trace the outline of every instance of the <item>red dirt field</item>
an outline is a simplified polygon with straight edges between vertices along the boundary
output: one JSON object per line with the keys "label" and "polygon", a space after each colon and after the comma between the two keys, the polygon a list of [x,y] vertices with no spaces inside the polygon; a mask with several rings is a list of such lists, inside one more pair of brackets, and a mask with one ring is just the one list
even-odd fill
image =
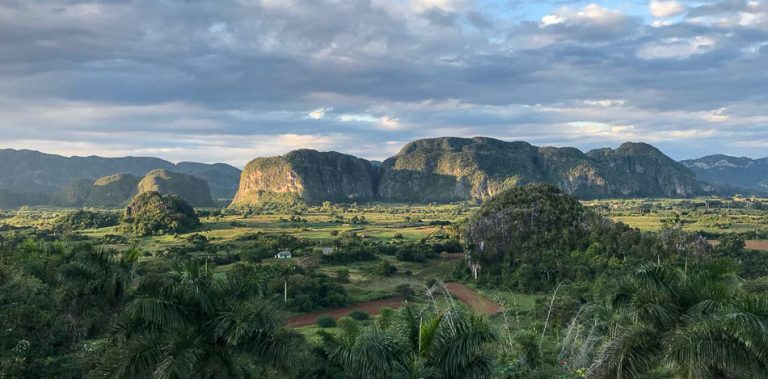
{"label": "red dirt field", "polygon": [[448,290],[458,299],[471,307],[477,312],[486,313],[484,314],[492,315],[500,312],[501,308],[498,304],[494,302],[475,291],[459,283],[453,282],[445,284]]}
{"label": "red dirt field", "polygon": [[[337,320],[342,317],[354,311],[362,311],[372,315],[377,315],[381,308],[388,307],[395,309],[400,308],[403,304],[403,298],[390,298],[354,304],[348,307],[318,311],[291,317],[287,319],[286,326],[290,328],[298,328],[306,326],[314,325],[319,317],[327,314]],[[498,313],[501,309],[499,305],[475,291],[459,283],[453,282],[446,284],[447,290],[459,300],[468,305],[476,311],[490,315]]]}
{"label": "red dirt field", "polygon": [[[747,249],[756,250],[768,251],[768,240],[746,240],[745,243]],[[719,244],[719,240],[707,240],[711,245],[716,246]]]}
{"label": "red dirt field", "polygon": [[746,248],[748,249],[759,250],[768,251],[768,240],[747,240],[746,242],[745,240]]}
{"label": "red dirt field", "polygon": [[323,315],[329,315],[335,319],[338,319],[354,311],[362,311],[372,315],[378,314],[381,308],[388,307],[397,309],[403,305],[403,298],[389,298],[384,299],[360,303],[347,307],[318,311],[291,317],[287,319],[286,324],[288,328],[298,328],[315,324],[318,318]]}

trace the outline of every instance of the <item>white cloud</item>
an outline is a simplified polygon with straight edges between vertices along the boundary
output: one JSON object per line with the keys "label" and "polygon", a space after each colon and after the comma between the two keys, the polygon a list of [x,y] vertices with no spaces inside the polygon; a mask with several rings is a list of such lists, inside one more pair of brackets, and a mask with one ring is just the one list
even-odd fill
{"label": "white cloud", "polygon": [[706,121],[715,123],[716,122],[724,122],[728,120],[729,116],[725,112],[725,108],[719,108],[719,109],[708,112],[702,115],[702,119],[706,120]]}
{"label": "white cloud", "polygon": [[307,115],[310,119],[317,120],[325,118],[327,112],[330,112],[333,108],[328,107],[325,107],[316,109],[310,111]]}
{"label": "white cloud", "polygon": [[681,14],[685,12],[685,7],[677,1],[673,0],[651,0],[649,4],[650,11],[653,16],[659,18],[668,18],[676,16]]}
{"label": "white cloud", "polygon": [[602,7],[598,4],[592,3],[579,10],[575,10],[566,6],[562,7],[550,14],[543,16],[541,20],[541,26],[545,27],[547,26],[563,24],[567,25],[588,24],[607,25],[623,21],[627,16],[624,12],[617,10],[610,9]]}
{"label": "white cloud", "polygon": [[710,37],[702,36],[697,36],[690,38],[668,38],[653,42],[646,43],[638,48],[636,52],[637,56],[643,59],[682,59],[687,58],[693,55],[702,54],[711,50],[714,46],[716,41]]}

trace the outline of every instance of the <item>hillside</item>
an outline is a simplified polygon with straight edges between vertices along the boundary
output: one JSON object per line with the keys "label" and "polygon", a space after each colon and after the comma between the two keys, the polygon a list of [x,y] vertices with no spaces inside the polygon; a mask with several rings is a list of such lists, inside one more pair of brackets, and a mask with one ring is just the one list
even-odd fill
{"label": "hillside", "polygon": [[242,173],[239,189],[233,201],[233,205],[254,204],[269,198],[286,196],[300,198],[310,202],[333,201],[352,201],[373,200],[375,195],[377,171],[369,161],[348,155],[335,152],[322,152],[304,149],[291,152],[285,155],[277,157],[257,158],[248,163]]}
{"label": "hillside", "polygon": [[697,159],[680,161],[682,164],[692,170],[700,180],[715,184],[747,189],[758,190],[762,192],[768,191],[768,158],[756,159],[752,159],[744,157],[736,157],[724,155],[711,155]]}
{"label": "hillside", "polygon": [[237,191],[241,174],[241,170],[229,165],[220,163],[212,164],[205,164],[193,162],[180,162],[170,170],[194,176],[208,182],[211,196],[215,199],[232,199]]}
{"label": "hillside", "polygon": [[505,189],[524,184],[541,182],[555,184],[569,194],[585,198],[608,197],[653,196],[682,197],[694,195],[698,187],[694,174],[650,145],[639,143],[625,143],[617,149],[602,149],[590,151],[586,154],[574,148],[537,147],[525,142],[508,142],[489,138],[477,137],[472,139],[462,138],[438,138],[415,141],[408,144],[395,156],[383,162],[384,172],[378,191],[379,198],[386,201],[450,201],[489,197]]}
{"label": "hillside", "polygon": [[155,169],[162,169],[184,173],[209,181],[210,190],[216,198],[230,198],[234,196],[241,171],[226,164],[206,164],[187,162],[176,164],[157,158],[141,157],[106,158],[93,156],[85,157],[67,157],[28,150],[1,149],[0,154],[0,190],[4,194],[0,198],[0,207],[12,207],[21,204],[69,205],[80,202],[88,197],[85,181],[93,183],[96,179],[117,174],[128,174],[140,177]]}
{"label": "hillside", "polygon": [[190,175],[170,171],[162,169],[156,169],[146,174],[137,185],[137,193],[156,192],[162,195],[174,195],[186,201],[193,206],[198,207],[211,207],[215,206],[210,194],[208,183],[204,180]]}
{"label": "hillside", "polygon": [[116,174],[97,179],[93,184],[90,194],[84,205],[98,207],[119,207],[124,205],[136,193],[138,184],[140,179],[130,174]]}

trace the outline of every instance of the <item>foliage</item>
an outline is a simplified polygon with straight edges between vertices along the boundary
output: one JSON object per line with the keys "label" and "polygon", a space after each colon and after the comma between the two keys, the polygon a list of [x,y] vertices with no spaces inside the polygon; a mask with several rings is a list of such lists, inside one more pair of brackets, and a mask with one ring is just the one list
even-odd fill
{"label": "foliage", "polygon": [[562,356],[574,367],[588,367],[587,376],[591,378],[606,378],[610,377],[637,378],[662,370],[669,371],[680,377],[689,378],[718,377],[762,378],[768,376],[768,342],[765,331],[768,326],[768,299],[743,292],[739,287],[737,279],[726,262],[716,261],[692,273],[661,266],[649,266],[639,269],[627,280],[617,284],[603,303],[595,304],[576,318],[566,336]]}
{"label": "foliage", "polygon": [[336,320],[332,317],[328,315],[321,315],[317,320],[317,325],[322,328],[333,328],[337,326]]}
{"label": "foliage", "polygon": [[676,265],[684,265],[695,256],[710,255],[711,249],[702,237],[686,233],[679,229],[664,230],[659,236],[630,228],[620,223],[614,223],[601,217],[555,187],[548,185],[529,185],[507,191],[486,202],[471,219],[466,229],[465,240],[471,259],[481,264],[481,280],[485,283],[499,284],[527,291],[546,290],[563,281],[592,280],[601,275],[622,275],[643,262],[666,260]]}
{"label": "foliage", "polygon": [[162,195],[156,192],[145,192],[136,196],[127,207],[123,219],[123,230],[143,236],[150,235],[158,235],[176,233],[182,233],[193,230],[200,226],[200,222],[194,210],[187,202],[180,198],[172,195]]}
{"label": "foliage", "polygon": [[117,336],[107,350],[98,368],[99,372],[112,377],[127,378],[156,376],[196,378],[221,376],[234,377],[251,377],[265,375],[265,367],[287,373],[294,368],[291,362],[301,351],[302,338],[296,333],[285,330],[277,308],[269,301],[263,298],[250,283],[252,278],[236,274],[214,275],[199,264],[189,263],[170,274],[145,280],[140,283],[136,296],[122,311]]}
{"label": "foliage", "polygon": [[79,230],[100,228],[119,225],[119,218],[117,214],[110,212],[98,212],[82,210],[79,210],[74,212],[63,215],[54,221],[53,229],[60,232],[65,231],[74,231]]}
{"label": "foliage", "polygon": [[350,377],[380,378],[391,377],[414,378],[477,378],[488,377],[492,368],[491,356],[487,348],[497,339],[488,321],[478,316],[461,314],[453,310],[440,311],[425,309],[420,312],[409,305],[399,310],[395,320],[389,326],[373,325],[363,329],[351,328],[344,329],[339,337],[327,336],[326,346],[331,361],[341,366]]}

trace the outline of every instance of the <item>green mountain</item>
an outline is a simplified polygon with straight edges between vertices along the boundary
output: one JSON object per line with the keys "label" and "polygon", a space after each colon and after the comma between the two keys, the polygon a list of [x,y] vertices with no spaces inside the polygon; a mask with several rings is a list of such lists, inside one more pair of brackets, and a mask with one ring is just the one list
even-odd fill
{"label": "green mountain", "polygon": [[243,172],[239,190],[232,204],[250,204],[274,198],[276,194],[289,195],[312,202],[332,201],[367,200],[373,199],[391,202],[445,202],[488,198],[509,188],[531,183],[548,183],[556,185],[568,194],[584,198],[647,196],[672,197],[685,197],[711,190],[697,181],[693,173],[652,146],[644,143],[626,143],[615,149],[599,149],[584,153],[575,148],[537,147],[525,142],[508,142],[490,138],[457,138],[447,137],[418,140],[407,144],[397,155],[377,164],[347,155],[332,152],[324,153],[311,150],[298,150],[281,157],[258,158],[250,162]]}
{"label": "green mountain", "polygon": [[130,174],[116,174],[97,179],[92,185],[92,189],[88,198],[84,205],[98,207],[120,207],[126,204],[128,200],[136,194],[139,178]]}
{"label": "green mountain", "polygon": [[213,195],[217,198],[232,198],[236,192],[241,170],[225,164],[206,164],[187,162],[176,164],[160,159],[143,157],[105,158],[95,156],[85,157],[67,157],[28,150],[2,149],[0,153],[0,207],[15,207],[21,205],[70,205],[78,203],[88,197],[86,181],[93,183],[96,179],[116,174],[128,174],[140,177],[155,169],[162,169],[189,174],[208,181]]}
{"label": "green mountain", "polygon": [[734,187],[740,190],[746,189],[762,193],[768,192],[768,158],[756,159],[752,159],[744,157],[736,157],[724,155],[711,155],[697,159],[680,161],[682,164],[694,172],[699,179],[713,184]]}
{"label": "green mountain", "polygon": [[383,162],[384,174],[378,189],[379,198],[385,201],[450,201],[490,197],[508,188],[529,183],[548,183],[555,184],[569,194],[585,198],[609,197],[648,196],[683,197],[694,195],[699,188],[693,173],[652,146],[642,143],[625,143],[617,149],[600,149],[584,153],[574,148],[537,147],[525,142],[508,142],[489,138],[477,137],[473,138],[438,138],[415,141],[407,144],[397,155]]}
{"label": "green mountain", "polygon": [[190,175],[207,181],[210,189],[210,194],[215,199],[232,199],[237,191],[241,174],[241,170],[229,165],[220,163],[212,164],[206,164],[191,162],[179,162],[175,167],[170,170]]}
{"label": "green mountain", "polygon": [[137,192],[140,194],[147,192],[156,192],[162,195],[174,195],[183,199],[193,206],[198,207],[211,207],[215,206],[210,194],[208,183],[204,180],[190,175],[170,171],[162,169],[158,169],[148,172],[139,182],[137,186]]}
{"label": "green mountain", "polygon": [[154,191],[138,193],[126,207],[123,217],[123,230],[144,236],[149,235],[159,235],[175,233],[183,233],[194,229],[200,226],[200,221],[191,205],[185,200],[174,195],[164,195]]}
{"label": "green mountain", "polygon": [[314,150],[302,149],[277,157],[257,158],[248,163],[242,173],[238,191],[233,201],[232,205],[253,204],[269,199],[290,197],[303,199],[310,202],[333,201],[361,201],[374,199],[377,184],[378,170],[369,161],[348,155],[335,152],[319,152]]}

